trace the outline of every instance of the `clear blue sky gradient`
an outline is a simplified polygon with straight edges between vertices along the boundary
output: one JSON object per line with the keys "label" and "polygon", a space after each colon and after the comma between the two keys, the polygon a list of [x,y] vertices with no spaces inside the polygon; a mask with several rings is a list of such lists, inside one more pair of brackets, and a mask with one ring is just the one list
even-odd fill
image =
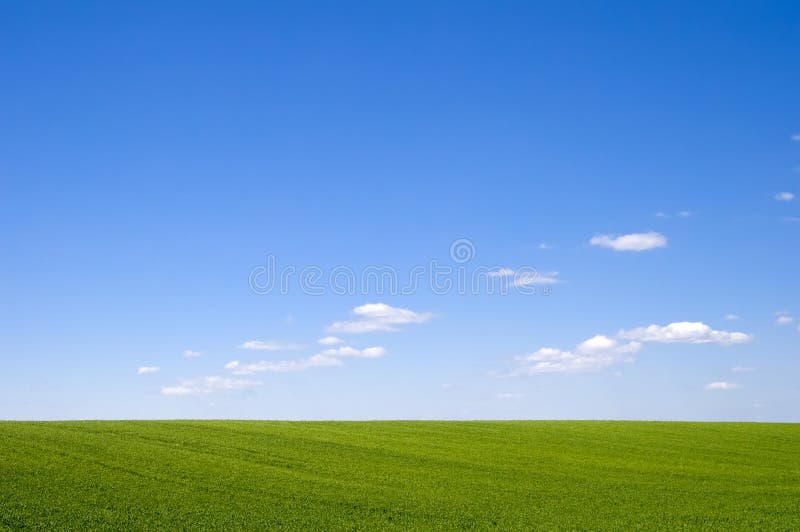
{"label": "clear blue sky gradient", "polygon": [[[755,2],[530,2],[310,3],[216,2],[4,2],[0,8],[0,392],[0,419],[97,418],[605,418],[800,421],[800,221],[800,199],[776,201],[777,192],[800,192],[800,110],[800,3]],[[448,263],[450,242],[468,237],[478,250],[473,263],[560,272],[550,295],[436,295],[423,288],[410,295],[254,294],[247,275],[271,253],[279,263],[322,267],[389,265],[404,271],[433,259]],[[299,359],[320,351],[258,352],[236,348],[248,339],[313,344],[331,322],[349,319],[354,306],[379,302],[437,316],[399,331],[340,336],[355,347],[384,346],[388,357],[344,360],[344,366],[252,375],[261,386],[199,395],[166,396],[161,389],[206,376],[234,378],[225,363]],[[519,356],[547,347],[568,349],[597,334],[680,321],[704,322],[715,329],[751,333],[754,341],[743,345],[647,344],[633,361],[594,371],[504,377]],[[622,253],[589,245],[592,236],[657,231],[669,239],[666,248]],[[708,382],[735,382],[736,390],[705,390]],[[796,318],[792,324],[776,325],[779,310]],[[160,372],[137,375],[140,366],[159,366]],[[183,358],[185,348],[203,353],[199,358]]]}

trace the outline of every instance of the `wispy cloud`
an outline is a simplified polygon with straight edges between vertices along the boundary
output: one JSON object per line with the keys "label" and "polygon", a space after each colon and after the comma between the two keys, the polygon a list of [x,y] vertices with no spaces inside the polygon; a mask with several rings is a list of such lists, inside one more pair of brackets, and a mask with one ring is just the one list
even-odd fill
{"label": "wispy cloud", "polygon": [[343,365],[342,358],[360,358],[371,359],[380,358],[389,354],[385,348],[379,346],[362,349],[358,349],[348,346],[342,346],[335,348],[330,348],[310,357],[292,360],[270,361],[260,361],[252,363],[242,363],[237,360],[227,363],[224,368],[235,374],[240,375],[247,375],[264,372],[281,373],[301,371],[321,367],[333,367]]}
{"label": "wispy cloud", "polygon": [[549,250],[553,248],[554,247],[550,244],[546,242],[542,242],[537,246],[539,250]]}
{"label": "wispy cloud", "polygon": [[630,251],[637,252],[666,247],[667,245],[667,238],[663,235],[657,232],[648,232],[644,233],[634,233],[622,235],[596,235],[590,239],[590,245],[612,249],[616,251]]}
{"label": "wispy cloud", "polygon": [[336,345],[344,343],[344,340],[334,336],[327,336],[317,340],[317,344],[329,346],[332,345]]}
{"label": "wispy cloud", "polygon": [[731,313],[729,313],[724,316],[724,320],[731,321],[737,321],[741,319],[739,315]]}
{"label": "wispy cloud", "polygon": [[740,388],[739,384],[731,382],[719,381],[711,382],[705,385],[705,390],[716,391],[720,391],[731,390]]}
{"label": "wispy cloud", "polygon": [[725,345],[746,343],[752,341],[752,336],[741,332],[732,332],[715,330],[701,322],[675,322],[664,326],[654,324],[646,327],[640,327],[629,330],[622,330],[616,335],[620,338],[643,342],[666,343],[685,343],[696,344],[715,343]]}
{"label": "wispy cloud", "polygon": [[[674,216],[680,218],[687,218],[691,217],[693,213],[687,210],[677,211]],[[660,211],[658,212],[656,212],[654,216],[657,218],[664,219],[670,218],[674,215]]]}
{"label": "wispy cloud", "polygon": [[220,392],[249,389],[262,385],[257,381],[241,379],[234,379],[218,376],[208,376],[199,379],[185,380],[181,380],[177,386],[162,387],[161,391],[162,395],[175,396],[204,395]]}
{"label": "wispy cloud", "polygon": [[203,354],[202,353],[188,349],[187,349],[182,352],[183,356],[187,358],[195,358],[199,357]]}
{"label": "wispy cloud", "polygon": [[523,286],[544,285],[557,284],[563,282],[558,278],[559,272],[555,271],[545,272],[539,272],[529,269],[514,270],[506,267],[494,269],[488,272],[488,277],[493,278],[514,278],[510,280],[514,286],[522,287]]}
{"label": "wispy cloud", "polygon": [[502,392],[496,394],[496,398],[503,400],[515,400],[524,398],[525,394],[521,393],[509,392]]}
{"label": "wispy cloud", "polygon": [[549,285],[561,283],[562,282],[558,277],[560,273],[556,271],[544,272],[527,272],[517,271],[514,276],[514,285],[520,287],[524,286],[543,285]]}
{"label": "wispy cloud", "polygon": [[237,375],[251,375],[256,373],[267,372],[282,373],[298,371],[303,371],[311,368],[339,366],[343,364],[339,359],[318,354],[310,357],[294,360],[268,361],[260,361],[252,363],[242,363],[238,361],[232,361],[224,365],[226,369]]}
{"label": "wispy cloud", "polygon": [[418,324],[427,322],[435,318],[432,313],[422,313],[402,308],[393,307],[383,303],[370,303],[353,308],[353,314],[358,318],[354,320],[334,322],[325,329],[329,333],[349,333],[353,334],[383,331],[398,331],[400,326],[410,324]]}
{"label": "wispy cloud", "polygon": [[791,140],[798,142],[800,142],[800,133],[799,133],[791,136]]}
{"label": "wispy cloud", "polygon": [[752,372],[757,370],[758,369],[754,367],[744,366],[735,366],[731,368],[731,371],[735,373],[741,373]]}
{"label": "wispy cloud", "polygon": [[155,373],[160,371],[160,367],[156,366],[142,366],[137,369],[137,374],[139,375],[150,374]]}
{"label": "wispy cloud", "polygon": [[778,201],[784,202],[788,202],[793,200],[795,198],[795,194],[791,192],[780,192],[776,194],[775,193],[774,199]]}
{"label": "wispy cloud", "polygon": [[302,350],[307,348],[308,346],[304,344],[292,343],[286,343],[271,341],[250,340],[243,343],[236,347],[240,349],[262,351],[268,351],[272,352],[279,351],[283,351]]}
{"label": "wispy cloud", "polygon": [[775,313],[776,318],[775,320],[775,324],[780,326],[789,325],[794,322],[794,317],[789,314],[788,311],[779,311]]}

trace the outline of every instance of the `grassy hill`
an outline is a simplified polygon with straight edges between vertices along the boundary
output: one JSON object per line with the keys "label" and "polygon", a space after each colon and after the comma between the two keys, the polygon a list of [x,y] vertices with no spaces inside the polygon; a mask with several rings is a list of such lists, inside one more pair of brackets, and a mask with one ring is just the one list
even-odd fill
{"label": "grassy hill", "polygon": [[648,528],[800,529],[800,424],[608,422],[316,422],[166,421],[156,422],[0,422],[0,527],[82,528],[98,527],[346,529],[407,528],[547,529]]}

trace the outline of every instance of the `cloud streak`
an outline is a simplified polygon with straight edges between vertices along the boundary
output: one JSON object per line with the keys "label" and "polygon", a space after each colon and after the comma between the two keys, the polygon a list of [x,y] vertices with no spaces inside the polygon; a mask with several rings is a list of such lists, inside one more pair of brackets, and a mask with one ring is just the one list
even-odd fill
{"label": "cloud streak", "polygon": [[667,238],[663,235],[657,232],[647,232],[645,233],[634,233],[622,235],[596,235],[590,239],[590,244],[594,246],[606,248],[619,251],[637,252],[667,247]]}
{"label": "cloud streak", "polygon": [[306,349],[308,346],[304,344],[292,343],[286,343],[271,341],[250,340],[243,343],[236,347],[240,349],[260,351],[268,351],[272,352],[277,351],[286,351]]}
{"label": "cloud streak", "polygon": [[246,390],[262,385],[257,381],[242,379],[234,379],[218,376],[208,376],[199,379],[181,380],[177,386],[162,387],[161,394],[168,396],[197,396],[208,395],[213,393],[240,390]]}
{"label": "cloud streak", "polygon": [[407,309],[395,307],[382,303],[372,303],[355,307],[352,312],[358,319],[334,322],[325,329],[330,333],[343,333],[356,334],[372,332],[390,332],[400,330],[399,326],[410,324],[419,324],[427,322],[434,318],[433,313],[420,313]]}

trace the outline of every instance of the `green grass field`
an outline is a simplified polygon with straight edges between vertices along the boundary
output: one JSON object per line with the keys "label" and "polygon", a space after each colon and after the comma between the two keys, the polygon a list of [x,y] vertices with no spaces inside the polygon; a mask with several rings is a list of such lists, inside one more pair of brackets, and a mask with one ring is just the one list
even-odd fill
{"label": "green grass field", "polygon": [[782,424],[622,422],[310,422],[168,421],[160,422],[0,422],[0,527],[71,528],[148,528],[409,529],[543,529],[715,528],[800,530],[800,425]]}

